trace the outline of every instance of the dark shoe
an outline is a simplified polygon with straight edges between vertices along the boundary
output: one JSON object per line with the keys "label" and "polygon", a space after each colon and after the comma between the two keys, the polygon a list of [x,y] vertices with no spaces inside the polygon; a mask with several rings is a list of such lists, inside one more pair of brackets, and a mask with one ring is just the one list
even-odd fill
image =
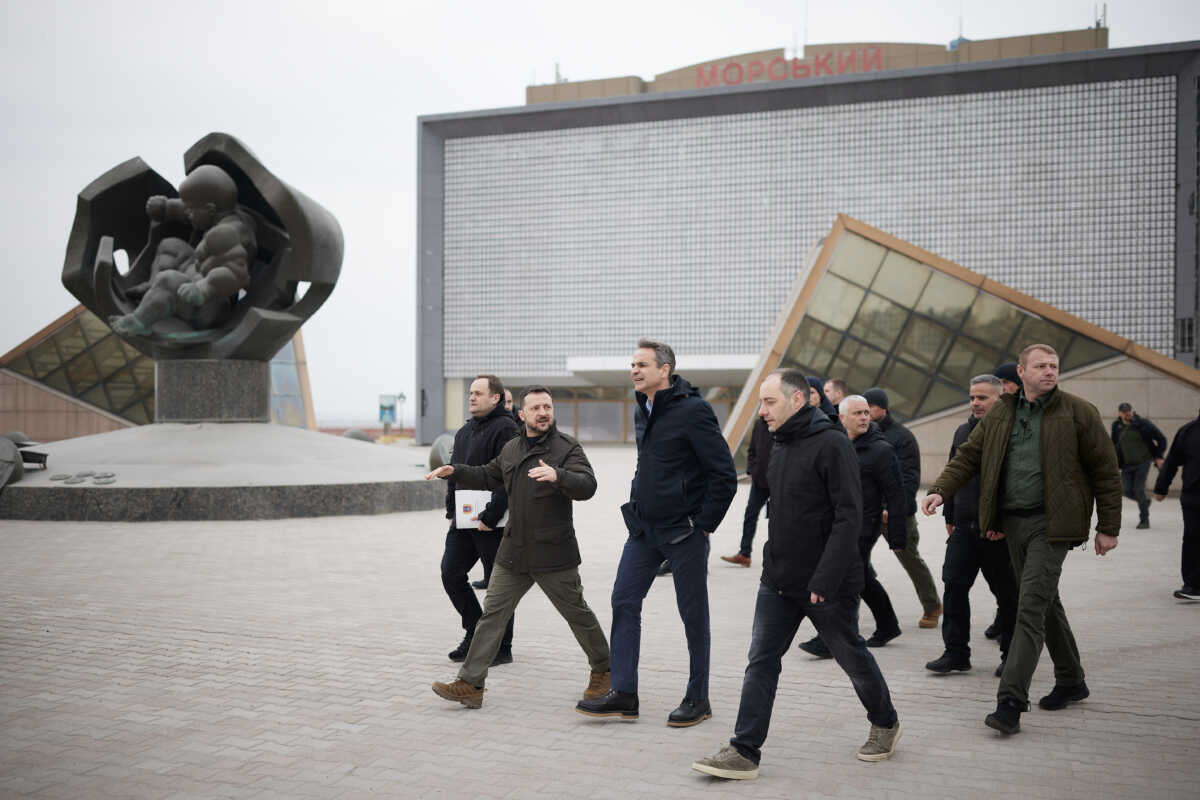
{"label": "dark shoe", "polygon": [[1200,601],[1200,589],[1186,585],[1172,593],[1174,597],[1179,599],[1195,601]]}
{"label": "dark shoe", "polygon": [[656,574],[660,576],[670,574],[671,572],[671,568],[668,560],[664,560],[660,565],[657,570]]}
{"label": "dark shoe", "polygon": [[1064,686],[1056,684],[1050,693],[1040,699],[1037,706],[1044,710],[1061,710],[1071,703],[1080,701],[1088,697],[1090,693],[1085,682],[1075,686]]}
{"label": "dark shoe", "polygon": [[685,698],[677,708],[668,715],[668,727],[691,727],[712,717],[709,700],[692,700]]}
{"label": "dark shoe", "polygon": [[971,671],[971,664],[968,658],[953,655],[946,651],[942,656],[925,664],[927,670],[935,673],[946,674],[955,671]]}
{"label": "dark shoe", "polygon": [[432,686],[433,690],[438,696],[451,701],[460,703],[468,708],[477,709],[481,707],[483,694],[485,690],[481,687],[476,687],[460,679],[450,683],[434,682]]}
{"label": "dark shoe", "polygon": [[999,638],[1001,633],[998,623],[995,619],[986,629],[984,633],[985,637],[990,640],[995,640]]}
{"label": "dark shoe", "polygon": [[998,701],[996,711],[985,717],[985,725],[1005,735],[1012,735],[1020,731],[1020,717],[1022,710],[1019,704],[1007,699]]}
{"label": "dark shoe", "polygon": [[1148,520],[1143,520],[1136,525],[1136,529],[1149,529],[1150,527]]}
{"label": "dark shoe", "polygon": [[638,717],[638,694],[612,690],[595,699],[585,699],[578,702],[575,709],[578,713],[588,716],[597,717],[616,717],[626,721],[635,721]]}
{"label": "dark shoe", "polygon": [[473,631],[468,631],[458,646],[453,650],[448,653],[449,659],[454,662],[461,662],[465,660],[473,637]]}
{"label": "dark shoe", "polygon": [[721,556],[721,560],[729,563],[747,568],[751,566],[751,557],[738,553],[730,556]]}
{"label": "dark shoe", "polygon": [[809,640],[798,645],[799,649],[818,658],[825,659],[832,658],[831,652],[819,635]]}
{"label": "dark shoe", "polygon": [[480,590],[487,590],[489,583],[487,580],[478,580],[471,582],[471,586],[475,589]]}
{"label": "dark shoe", "polygon": [[889,642],[901,635],[901,631],[897,630],[893,632],[882,633],[878,630],[869,638],[865,642],[867,646],[872,648],[885,646]]}
{"label": "dark shoe", "polygon": [[513,663],[512,648],[502,648],[497,653],[490,666],[495,666],[509,664]]}
{"label": "dark shoe", "polygon": [[1003,656],[1001,661],[994,671],[994,676],[998,678],[1002,676],[1005,666],[1006,662],[1006,656]]}
{"label": "dark shoe", "polygon": [[751,780],[756,778],[758,774],[758,765],[741,755],[732,745],[726,744],[714,755],[700,760],[692,764],[692,769],[716,777],[733,780]]}

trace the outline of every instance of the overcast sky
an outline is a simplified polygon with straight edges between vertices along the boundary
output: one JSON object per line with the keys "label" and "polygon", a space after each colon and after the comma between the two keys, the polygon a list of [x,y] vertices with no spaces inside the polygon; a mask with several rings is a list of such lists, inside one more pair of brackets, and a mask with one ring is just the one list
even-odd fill
{"label": "overcast sky", "polygon": [[[1090,27],[1095,18],[1095,2],[1028,0],[845,0],[807,3],[764,0],[743,6],[723,0],[577,2],[520,0],[501,2],[272,1],[0,0],[0,243],[4,247],[0,267],[0,355],[77,304],[60,284],[62,261],[78,191],[109,168],[137,154],[175,185],[183,177],[182,152],[209,131],[231,132],[249,146],[269,169],[335,213],[347,243],[341,278],[331,298],[303,329],[318,420],[375,418],[378,394],[402,391],[414,398],[415,122],[418,115],[522,105],[526,84],[551,82],[556,62],[567,80],[653,74],[732,54],[808,43],[898,41],[946,44],[958,34],[980,39]],[[1194,0],[1119,0],[1107,4],[1111,48],[1200,39],[1200,4]]]}

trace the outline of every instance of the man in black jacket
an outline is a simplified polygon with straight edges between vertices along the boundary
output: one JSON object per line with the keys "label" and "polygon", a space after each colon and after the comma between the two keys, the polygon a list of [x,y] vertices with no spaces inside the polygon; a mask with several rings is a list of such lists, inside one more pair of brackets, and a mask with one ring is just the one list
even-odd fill
{"label": "man in black jacket", "polygon": [[[860,556],[864,567],[864,586],[860,596],[875,618],[876,630],[866,642],[868,647],[882,646],[900,635],[899,623],[889,597],[879,581],[870,561],[872,550],[881,533],[881,517],[884,506],[902,507],[905,501],[899,462],[894,450],[884,437],[876,424],[870,421],[868,402],[860,395],[850,395],[842,399],[841,422],[854,446],[855,454],[859,464],[863,499],[863,517],[858,540]],[[889,517],[887,525],[887,541],[891,550],[901,550],[905,547],[906,523],[902,516]],[[821,658],[833,657],[828,647],[819,635],[800,645],[800,649]]]}
{"label": "man in black jacket", "polygon": [[[445,500],[446,516],[450,521],[441,564],[442,584],[461,620],[464,636],[460,644],[448,654],[451,661],[460,662],[466,657],[477,622],[482,614],[482,609],[468,581],[468,572],[481,559],[489,576],[503,535],[508,499],[502,487],[493,492],[490,501],[480,512],[471,515],[478,527],[456,528],[456,481],[448,481]],[[468,395],[468,408],[471,416],[455,435],[451,456],[456,462],[473,466],[486,464],[498,455],[503,447],[516,433],[516,427],[501,401],[504,391],[501,381],[493,375],[481,375],[471,383]],[[512,625],[510,621],[496,663],[511,663]]]}
{"label": "man in black jacket", "polygon": [[731,556],[721,556],[721,560],[748,568],[751,564],[752,545],[756,530],[759,515],[763,507],[769,500],[769,492],[766,475],[772,446],[772,437],[765,422],[760,418],[752,427],[751,438],[747,451],[747,473],[751,479],[751,486],[744,516],[743,533],[738,553]]}
{"label": "man in black jacket", "polygon": [[481,489],[505,489],[510,501],[510,521],[499,549],[485,600],[485,608],[456,681],[450,683],[434,682],[433,691],[440,696],[473,709],[481,706],[488,665],[493,663],[519,600],[536,582],[568,624],[588,658],[593,673],[583,697],[599,697],[609,690],[610,653],[601,626],[583,597],[578,568],[581,561],[573,524],[572,502],[590,499],[598,486],[591,465],[578,442],[555,428],[552,394],[543,387],[529,387],[521,398],[525,432],[507,442],[498,456],[483,466],[445,465],[427,475],[427,479],[454,477],[461,485]]}
{"label": "man in black jacket", "polygon": [[[990,540],[980,529],[978,519],[979,477],[975,476],[943,505],[948,537],[942,575],[944,589],[942,631],[945,648],[942,656],[925,664],[927,669],[938,674],[970,670],[970,613],[969,593],[980,570],[997,601],[998,611],[995,624],[998,628],[1002,660],[994,675],[1001,676],[1015,625],[1018,590],[1006,543],[1000,534]],[[952,461],[957,450],[1003,393],[1002,380],[994,375],[982,374],[972,378],[969,390],[971,417],[955,431],[949,457]]]}
{"label": "man in black jacket", "polygon": [[663,560],[669,561],[689,652],[689,679],[683,700],[667,719],[670,727],[689,727],[711,717],[708,689],[710,649],[710,626],[707,583],[707,537],[719,526],[736,492],[736,469],[712,408],[686,380],[674,373],[675,355],[668,345],[645,339],[639,341],[630,366],[636,401],[635,422],[638,458],[629,501],[621,508],[628,533],[612,590],[612,691],[595,701],[581,701],[575,710],[586,716],[638,719],[637,671],[640,648],[642,603]]}
{"label": "man in black jacket", "polygon": [[1178,469],[1182,467],[1183,471],[1180,498],[1184,523],[1184,529],[1181,559],[1181,569],[1184,586],[1173,593],[1176,598],[1195,601],[1200,600],[1200,418],[1186,424],[1176,433],[1158,476],[1154,489],[1154,496],[1157,501],[1163,500]]}
{"label": "man in black jacket", "polygon": [[848,437],[835,429],[826,414],[806,404],[808,386],[802,373],[791,369],[773,372],[760,386],[760,413],[776,437],[768,474],[773,505],[753,623],[750,649],[733,738],[719,752],[692,765],[698,771],[728,779],[755,779],[774,703],[783,657],[804,618],[809,617],[841,668],[846,671],[871,723],[869,738],[856,754],[861,761],[881,761],[891,756],[902,731],[885,680],[857,630],[857,603],[864,576],[858,545],[863,512],[860,466]]}
{"label": "man in black jacket", "polygon": [[1136,414],[1129,402],[1123,402],[1118,405],[1118,418],[1111,423],[1111,437],[1118,456],[1124,496],[1137,502],[1139,510],[1138,529],[1148,529],[1150,500],[1145,492],[1151,460],[1161,470],[1163,463],[1163,457],[1167,443],[1164,435],[1150,420]]}
{"label": "man in black jacket", "polygon": [[904,514],[907,534],[905,549],[893,551],[912,581],[923,610],[923,615],[918,624],[920,628],[936,628],[942,609],[938,591],[930,570],[918,551],[919,533],[915,515],[917,510],[915,496],[919,487],[921,470],[919,446],[912,433],[890,415],[888,396],[882,388],[874,387],[863,393],[869,404],[872,419],[895,450],[900,461],[907,503],[903,509],[887,509],[884,519],[897,512]]}

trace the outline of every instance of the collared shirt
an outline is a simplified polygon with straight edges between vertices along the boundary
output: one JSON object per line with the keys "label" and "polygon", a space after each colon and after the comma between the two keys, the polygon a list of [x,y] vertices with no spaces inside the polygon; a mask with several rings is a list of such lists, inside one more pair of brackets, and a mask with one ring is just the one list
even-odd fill
{"label": "collared shirt", "polygon": [[1026,398],[1023,388],[1018,391],[1013,424],[1005,459],[1005,478],[1001,505],[1001,509],[1006,511],[1035,509],[1044,505],[1044,480],[1041,461],[1040,444],[1040,430],[1046,404],[1058,389],[1054,388],[1031,403]]}
{"label": "collared shirt", "polygon": [[645,402],[646,415],[647,417],[651,416],[653,404],[651,398],[648,397]]}

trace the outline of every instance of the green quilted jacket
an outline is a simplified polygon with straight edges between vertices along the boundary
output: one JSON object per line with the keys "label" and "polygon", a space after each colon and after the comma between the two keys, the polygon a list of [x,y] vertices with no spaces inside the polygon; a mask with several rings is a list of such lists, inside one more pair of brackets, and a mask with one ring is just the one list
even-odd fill
{"label": "green quilted jacket", "polygon": [[[1048,540],[1076,544],[1086,541],[1093,503],[1097,510],[1097,532],[1113,536],[1119,535],[1122,498],[1121,480],[1114,447],[1095,407],[1086,400],[1057,389],[1045,406],[1040,432],[1040,449],[1045,488],[1045,508]],[[978,473],[980,479],[979,525],[982,531],[997,530],[1006,452],[1013,423],[1016,397],[1004,394],[980,422],[931,487],[930,492],[949,498]]]}

